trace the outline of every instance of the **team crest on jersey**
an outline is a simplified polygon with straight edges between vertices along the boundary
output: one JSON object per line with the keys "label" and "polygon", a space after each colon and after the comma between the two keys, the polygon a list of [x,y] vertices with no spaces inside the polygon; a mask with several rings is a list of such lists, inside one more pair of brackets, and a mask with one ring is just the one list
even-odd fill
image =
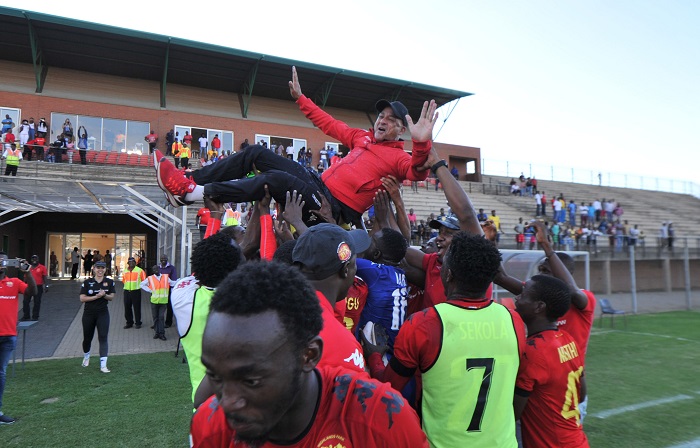
{"label": "team crest on jersey", "polygon": [[317,448],[348,448],[344,443],[346,439],[342,436],[337,434],[333,434],[325,437],[317,444]]}
{"label": "team crest on jersey", "polygon": [[349,246],[346,242],[341,242],[343,243],[340,243],[337,249],[337,254],[340,261],[345,262],[349,261],[350,260],[352,256],[352,252]]}

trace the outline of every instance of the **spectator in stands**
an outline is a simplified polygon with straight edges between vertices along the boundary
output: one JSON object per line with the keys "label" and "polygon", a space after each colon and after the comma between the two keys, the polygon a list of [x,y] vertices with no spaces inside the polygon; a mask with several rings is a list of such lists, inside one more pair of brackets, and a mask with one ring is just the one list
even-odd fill
{"label": "spectator in stands", "polygon": [[16,142],[15,136],[10,128],[7,132],[3,133],[3,150],[10,148],[14,149],[15,147],[15,140]]}
{"label": "spectator in stands", "polygon": [[497,231],[496,237],[495,241],[497,245],[500,240],[500,235],[505,232],[503,232],[501,226],[501,221],[500,217],[496,215],[496,211],[492,209],[491,214],[488,218],[488,220],[492,221]]}
{"label": "spectator in stands", "polygon": [[675,233],[675,229],[673,227],[673,223],[669,221],[667,229],[667,243],[669,251],[673,254],[674,248]]}
{"label": "spectator in stands", "polygon": [[585,202],[582,201],[580,207],[579,205],[579,210],[581,223],[581,227],[586,227],[588,223],[588,215],[589,211],[588,206],[585,205]]}
{"label": "spectator in stands", "polygon": [[595,199],[592,204],[592,206],[594,210],[596,223],[598,223],[601,221],[603,209],[602,211],[602,204],[600,200],[599,199]]}
{"label": "spectator in stands", "polygon": [[525,225],[523,223],[523,219],[521,216],[518,223],[514,226],[516,246],[516,249],[520,250],[523,249],[523,245],[525,241],[525,237],[524,233],[525,229]]}
{"label": "spectator in stands", "polygon": [[215,135],[211,142],[211,149],[218,155],[216,156],[222,155],[221,148],[221,141],[217,134],[215,134]]}
{"label": "spectator in stands", "polygon": [[480,222],[484,222],[488,220],[488,215],[485,213],[483,208],[481,208],[480,207],[479,212],[477,215],[477,220]]}
{"label": "spectator in stands", "polygon": [[6,114],[6,116],[2,121],[2,129],[1,133],[4,134],[12,131],[15,125],[12,119],[9,114]]}
{"label": "spectator in stands", "polygon": [[37,125],[37,130],[36,128],[37,136],[38,137],[42,137],[46,139],[49,132],[49,126],[47,122],[46,123],[45,118],[42,117]]}
{"label": "spectator in stands", "polygon": [[165,139],[166,143],[166,151],[165,155],[167,156],[171,156],[172,154],[172,146],[175,140],[174,129],[170,129],[166,135]]}
{"label": "spectator in stands", "polygon": [[552,203],[553,217],[553,222],[557,223],[559,222],[563,222],[561,219],[562,206],[561,202],[558,197],[557,199],[553,199]]}
{"label": "spectator in stands", "polygon": [[453,166],[450,171],[452,175],[455,179],[455,180],[459,180],[459,174],[458,170],[456,166]]}
{"label": "spectator in stands", "polygon": [[20,147],[24,147],[29,140],[30,140],[29,135],[29,131],[30,129],[28,120],[24,119],[26,120],[22,120],[22,122],[18,130],[19,141],[20,143]]}
{"label": "spectator in stands", "polygon": [[542,200],[542,196],[539,192],[535,194],[534,199],[535,199],[536,211],[535,216],[537,217],[542,216],[543,206]]}
{"label": "spectator in stands", "polygon": [[629,230],[629,236],[628,245],[631,246],[635,246],[638,240],[640,233],[637,223],[636,225],[635,223],[634,227]]}
{"label": "spectator in stands", "polygon": [[522,196],[522,194],[520,190],[520,187],[514,178],[512,178],[510,182],[510,193],[513,195],[518,195]]}
{"label": "spectator in stands", "polygon": [[571,199],[567,208],[568,208],[569,218],[569,225],[573,227],[576,226],[576,216],[577,206],[573,199]]}
{"label": "spectator in stands", "polygon": [[541,194],[541,213],[542,217],[546,217],[547,201],[545,191],[542,191]]}
{"label": "spectator in stands", "polygon": [[182,141],[183,145],[186,145],[191,146],[193,138],[193,136],[188,132],[190,131],[185,131],[185,135],[182,137]]}
{"label": "spectator in stands", "polygon": [[66,118],[62,126],[62,133],[66,141],[66,143],[69,143],[73,141],[74,133],[73,127],[69,118]]}
{"label": "spectator in stands", "polygon": [[158,136],[153,129],[151,129],[149,134],[144,137],[144,141],[148,142],[149,148],[149,154],[152,154],[155,149],[158,140]]}
{"label": "spectator in stands", "polygon": [[85,127],[81,125],[78,129],[78,147],[80,156],[81,164],[86,166],[87,160],[88,136],[87,131]]}

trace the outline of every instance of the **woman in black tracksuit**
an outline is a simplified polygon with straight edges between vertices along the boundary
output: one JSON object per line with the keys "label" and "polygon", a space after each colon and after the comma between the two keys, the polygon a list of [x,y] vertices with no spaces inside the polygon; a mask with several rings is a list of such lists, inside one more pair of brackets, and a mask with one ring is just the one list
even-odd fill
{"label": "woman in black tracksuit", "polygon": [[106,264],[102,261],[97,261],[93,268],[94,275],[83,282],[80,293],[80,301],[85,304],[82,320],[84,338],[82,343],[84,355],[82,367],[88,367],[90,358],[90,349],[96,328],[98,334],[100,357],[100,370],[104,373],[111,372],[107,367],[108,345],[108,334],[110,318],[107,303],[115,297],[115,284],[113,280],[105,276]]}

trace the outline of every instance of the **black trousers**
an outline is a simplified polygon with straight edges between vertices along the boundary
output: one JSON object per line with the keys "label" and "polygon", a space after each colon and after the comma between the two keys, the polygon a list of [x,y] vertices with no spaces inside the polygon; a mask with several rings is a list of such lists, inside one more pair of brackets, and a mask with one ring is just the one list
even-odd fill
{"label": "black trousers", "polygon": [[[41,304],[41,300],[44,290],[44,285],[37,285],[37,290],[36,294],[32,296],[28,295],[24,295],[23,306],[23,319],[29,319],[30,317],[34,320],[38,320],[40,311]],[[30,304],[33,298],[34,302],[32,311],[30,315]]]}
{"label": "black trousers", "polygon": [[[302,195],[305,202],[302,219],[308,224],[315,224],[315,217],[309,211],[320,209],[321,199],[318,193],[325,187],[308,170],[292,160],[277,155],[270,150],[259,145],[253,145],[240,152],[193,172],[191,178],[199,185],[203,185],[205,194],[211,196],[218,202],[246,202],[260,200],[265,195],[264,186],[268,185],[269,192],[276,202],[283,204],[286,202],[286,192],[295,190]],[[244,177],[255,169],[261,172],[252,178]],[[328,201],[334,201],[333,197],[328,197]]]}
{"label": "black trousers", "polygon": [[169,289],[167,307],[165,317],[165,322],[164,322],[167,327],[172,326],[173,320],[173,310],[171,300],[171,296],[172,288]]}
{"label": "black trousers", "polygon": [[83,331],[84,336],[83,343],[83,353],[89,353],[95,329],[97,329],[98,336],[100,357],[104,357],[108,356],[108,334],[110,319],[109,313],[107,309],[96,313],[90,313],[84,312],[82,319]]}
{"label": "black trousers", "polygon": [[124,302],[126,325],[142,325],[141,312],[141,289],[130,291],[124,289]]}
{"label": "black trousers", "polygon": [[79,267],[79,263],[74,263],[72,266],[71,274],[71,278],[73,279],[77,278]]}
{"label": "black trousers", "polygon": [[16,176],[18,167],[18,165],[6,165],[5,176],[12,175],[12,176]]}

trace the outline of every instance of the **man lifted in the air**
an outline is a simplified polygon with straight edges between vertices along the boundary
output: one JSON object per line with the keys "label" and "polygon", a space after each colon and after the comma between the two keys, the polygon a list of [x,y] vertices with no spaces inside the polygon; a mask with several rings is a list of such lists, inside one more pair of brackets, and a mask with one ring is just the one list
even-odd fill
{"label": "man lifted in the air", "polygon": [[[352,128],[323,111],[302,93],[295,67],[292,67],[292,79],[289,83],[290,93],[308,119],[323,132],[351,149],[347,156],[319,175],[290,160],[276,155],[270,150],[258,145],[249,146],[243,151],[186,175],[179,171],[157,150],[154,155],[158,184],[165,192],[169,202],[175,207],[203,199],[205,194],[217,202],[243,202],[257,200],[264,196],[264,186],[268,184],[269,192],[277,202],[284,204],[286,192],[296,190],[305,200],[303,219],[308,224],[315,224],[317,217],[311,212],[320,209],[322,201],[319,191],[331,205],[334,219],[361,227],[361,214],[371,206],[376,191],[382,187],[381,178],[393,175],[400,181],[407,179],[415,181],[424,180],[428,174],[428,167],[423,167],[432,146],[432,131],[438,117],[436,101],[424,102],[418,122],[414,124],[405,106],[399,101],[380,100],[375,105],[378,115],[372,130]],[[405,152],[400,137],[408,128],[413,142],[412,156]],[[254,169],[257,176],[250,178],[244,177]]]}

